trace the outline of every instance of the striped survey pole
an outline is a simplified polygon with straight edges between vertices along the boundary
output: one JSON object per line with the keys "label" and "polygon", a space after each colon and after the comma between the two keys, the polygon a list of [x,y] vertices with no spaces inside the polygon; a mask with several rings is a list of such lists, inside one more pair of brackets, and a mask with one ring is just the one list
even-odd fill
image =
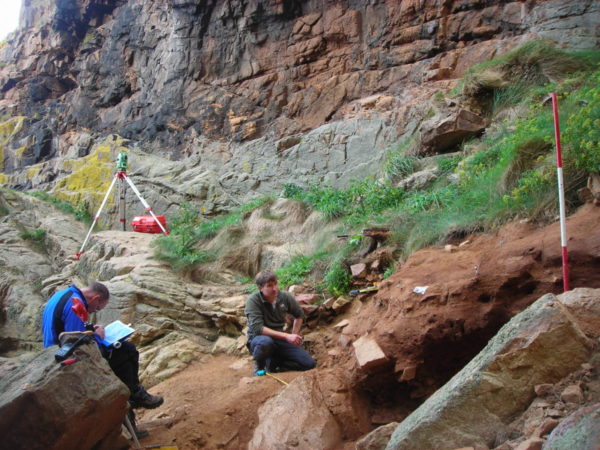
{"label": "striped survey pole", "polygon": [[558,108],[557,93],[551,93],[552,100],[556,148],[557,162],[558,189],[559,193],[560,227],[561,239],[562,261],[563,285],[563,291],[569,291],[569,285],[568,257],[567,248],[566,221],[565,208],[564,187],[562,161]]}

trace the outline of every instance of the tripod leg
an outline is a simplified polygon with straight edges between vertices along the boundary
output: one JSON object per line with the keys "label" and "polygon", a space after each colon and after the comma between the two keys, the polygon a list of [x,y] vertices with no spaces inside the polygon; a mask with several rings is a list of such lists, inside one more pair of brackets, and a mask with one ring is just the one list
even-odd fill
{"label": "tripod leg", "polygon": [[83,243],[79,251],[76,256],[78,260],[83,251],[88,241],[92,231],[95,226],[97,222],[101,212],[105,205],[109,195],[113,188],[117,179],[115,175],[112,182],[105,195],[100,207],[97,212],[93,219],[92,225],[90,227]]}
{"label": "tripod leg", "polygon": [[130,179],[130,178],[125,175],[124,178],[142,203],[147,211],[151,214],[155,221],[158,225],[165,235],[170,235],[169,234],[163,226],[158,220],[148,203],[143,198],[138,190]]}

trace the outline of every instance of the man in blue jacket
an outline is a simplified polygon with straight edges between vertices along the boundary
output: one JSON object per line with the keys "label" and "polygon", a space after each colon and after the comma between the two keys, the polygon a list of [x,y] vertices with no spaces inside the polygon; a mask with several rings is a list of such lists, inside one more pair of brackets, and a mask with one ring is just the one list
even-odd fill
{"label": "man in blue jacket", "polygon": [[141,408],[152,409],[161,405],[164,401],[162,397],[149,394],[139,382],[139,353],[134,345],[128,341],[123,341],[120,348],[107,347],[99,341],[104,338],[104,327],[99,325],[93,325],[89,323],[89,314],[102,310],[108,304],[110,295],[108,288],[103,283],[93,282],[87,287],[79,290],[74,284],[63,290],[56,292],[48,301],[45,306],[42,319],[42,328],[45,347],[59,344],[58,337],[61,332],[67,332],[93,330],[99,349],[115,374],[130,390],[130,403],[133,408]]}

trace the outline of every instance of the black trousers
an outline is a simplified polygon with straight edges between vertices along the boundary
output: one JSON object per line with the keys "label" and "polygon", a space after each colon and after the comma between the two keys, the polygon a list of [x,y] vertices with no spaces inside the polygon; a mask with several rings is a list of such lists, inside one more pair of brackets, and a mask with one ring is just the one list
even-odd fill
{"label": "black trousers", "polygon": [[123,341],[120,348],[107,348],[101,345],[101,352],[104,357],[108,361],[109,365],[117,377],[129,388],[132,395],[139,385],[139,353],[135,345],[128,341]]}

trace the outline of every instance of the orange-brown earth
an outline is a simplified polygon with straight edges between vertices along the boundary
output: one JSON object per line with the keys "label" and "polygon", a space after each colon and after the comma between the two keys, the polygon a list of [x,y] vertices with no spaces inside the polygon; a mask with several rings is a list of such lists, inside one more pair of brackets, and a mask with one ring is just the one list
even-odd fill
{"label": "orange-brown earth", "polygon": [[[492,235],[469,236],[460,240],[468,244],[449,249],[430,248],[419,251],[409,258],[392,277],[382,282],[378,293],[358,296],[340,316],[323,320],[313,328],[305,330],[307,346],[318,362],[317,374],[321,380],[320,389],[325,393],[339,392],[340,380],[361,399],[370,423],[365,426],[361,418],[365,412],[353,411],[351,405],[336,411],[348,424],[353,413],[358,426],[353,429],[341,423],[347,449],[363,434],[383,423],[401,420],[483,348],[490,337],[510,318],[547,292],[562,293],[560,233],[558,222],[538,229],[532,223],[512,223]],[[257,410],[267,399],[284,389],[284,385],[271,377],[251,377],[251,363],[248,356],[207,355],[181,373],[153,388],[155,392],[165,396],[165,404],[157,410],[139,413],[140,426],[152,432],[141,444],[175,444],[181,449],[212,448],[245,449],[258,422]],[[600,265],[600,208],[586,205],[568,219],[570,287],[600,287],[600,280],[597,276]],[[351,343],[368,332],[384,351],[389,361],[374,369],[361,370],[356,362]],[[277,374],[287,383],[302,374],[298,373]],[[425,294],[413,293],[414,286],[429,286]],[[346,318],[350,324],[342,329],[331,326]]]}

